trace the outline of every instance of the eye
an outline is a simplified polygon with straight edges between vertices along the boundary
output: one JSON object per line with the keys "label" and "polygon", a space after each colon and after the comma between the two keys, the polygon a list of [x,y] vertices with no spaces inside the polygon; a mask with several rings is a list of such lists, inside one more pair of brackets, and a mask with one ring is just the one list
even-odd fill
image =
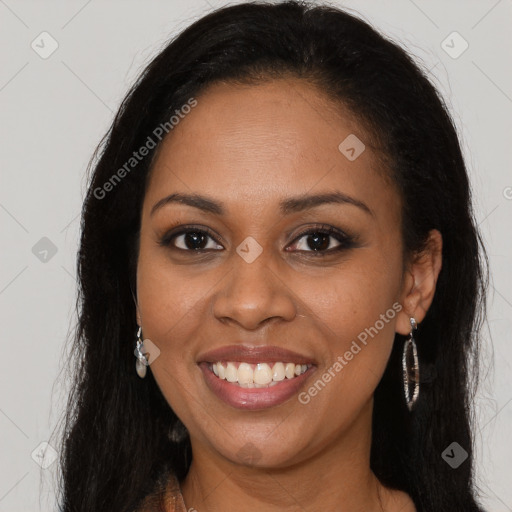
{"label": "eye", "polygon": [[165,235],[160,242],[160,245],[167,246],[171,246],[171,248],[191,252],[200,252],[218,248],[224,248],[216,243],[213,233],[209,230],[205,228],[187,227],[177,232],[172,232]]}
{"label": "eye", "polygon": [[299,234],[296,239],[293,246],[295,250],[312,253],[313,256],[322,256],[353,247],[356,244],[354,238],[339,230],[331,226],[321,226],[323,227],[312,228]]}

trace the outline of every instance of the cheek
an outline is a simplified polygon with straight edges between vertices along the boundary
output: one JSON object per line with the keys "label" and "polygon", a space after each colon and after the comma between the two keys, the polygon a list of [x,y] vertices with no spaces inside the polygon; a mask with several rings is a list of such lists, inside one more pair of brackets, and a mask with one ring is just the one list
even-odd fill
{"label": "cheek", "polygon": [[194,390],[200,377],[195,361],[194,347],[201,342],[199,337],[204,336],[201,327],[205,312],[205,291],[211,287],[206,276],[202,279],[190,279],[183,267],[171,264],[166,257],[152,247],[150,242],[144,243],[141,235],[141,244],[137,269],[137,297],[144,338],[150,339],[160,350],[159,355],[151,365],[151,371],[160,389],[171,407],[185,418],[189,418],[190,400],[190,390]]}
{"label": "cheek", "polygon": [[377,252],[368,251],[366,257],[362,257],[348,265],[346,270],[330,274],[328,279],[316,280],[313,287],[311,279],[302,279],[302,290],[296,294],[308,298],[309,313],[316,325],[316,329],[326,341],[325,366],[316,377],[328,381],[333,393],[325,393],[319,401],[327,406],[329,400],[346,407],[361,405],[363,401],[371,396],[381,378],[387,364],[394,340],[397,314],[402,308],[399,301],[401,259],[390,254],[385,257]]}
{"label": "cheek", "polygon": [[144,337],[149,339],[160,349],[160,354],[151,365],[151,371],[170,404],[178,397],[186,393],[186,389],[191,387],[192,381],[198,377],[194,351],[201,335],[201,326],[205,317],[205,291],[211,287],[206,276],[202,279],[189,279],[183,266],[171,264],[163,251],[155,250],[149,242],[145,243],[141,236],[141,244],[137,269],[137,290],[138,306]]}
{"label": "cheek", "polygon": [[145,326],[144,335],[166,343],[167,337],[179,341],[181,337],[173,334],[174,329],[179,330],[190,321],[188,315],[195,317],[194,311],[200,311],[204,301],[205,291],[210,288],[208,276],[206,272],[199,278],[191,279],[185,266],[171,264],[164,251],[156,250],[150,246],[151,242],[142,240],[137,269],[137,295],[142,324]]}
{"label": "cheek", "polygon": [[[401,274],[401,260],[396,253],[382,251],[377,248],[360,249],[358,254],[331,271],[313,277],[297,273],[293,283],[293,291],[304,300],[310,315],[326,328],[328,337],[345,340],[353,338],[377,322],[389,310],[399,297]],[[385,331],[387,337],[394,324],[395,310],[391,309],[388,315],[392,321],[382,326],[382,322],[378,323],[379,330]]]}

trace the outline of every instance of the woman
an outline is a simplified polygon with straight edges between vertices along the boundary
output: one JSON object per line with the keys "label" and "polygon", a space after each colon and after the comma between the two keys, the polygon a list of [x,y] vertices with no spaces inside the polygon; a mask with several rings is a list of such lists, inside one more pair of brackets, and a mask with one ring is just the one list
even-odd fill
{"label": "woman", "polygon": [[100,148],[84,206],[79,256],[80,314],[76,338],[77,378],[69,403],[63,459],[62,511],[198,510],[324,511],[480,511],[474,494],[470,405],[476,375],[477,333],[485,306],[485,256],[473,216],[468,179],[456,131],[440,97],[411,57],[364,22],[336,8],[289,2],[272,4],[242,4],[220,9],[197,21],[169,44],[149,65],[128,94]]}

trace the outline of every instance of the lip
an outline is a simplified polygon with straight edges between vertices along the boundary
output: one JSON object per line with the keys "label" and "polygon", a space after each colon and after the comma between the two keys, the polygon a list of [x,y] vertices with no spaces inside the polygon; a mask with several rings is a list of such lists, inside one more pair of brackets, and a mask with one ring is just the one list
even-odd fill
{"label": "lip", "polygon": [[203,361],[199,365],[209,389],[220,399],[234,408],[248,410],[261,410],[280,405],[288,400],[295,395],[304,384],[307,379],[313,374],[316,368],[315,366],[310,367],[305,373],[291,379],[286,379],[269,388],[244,388],[217,377],[210,368],[210,363]]}
{"label": "lip", "polygon": [[276,346],[245,346],[240,344],[238,345],[228,345],[207,352],[200,355],[197,359],[198,364],[203,363],[212,363],[228,361],[254,363],[252,364],[267,362],[279,362],[301,364],[310,364],[315,365],[316,363],[313,358]]}
{"label": "lip", "polygon": [[[311,357],[276,346],[248,346],[240,345],[227,345],[201,354],[197,360],[198,365],[202,372],[208,388],[220,399],[234,408],[246,410],[261,410],[280,405],[294,396],[315,371],[317,362]],[[309,369],[299,376],[281,381],[269,388],[243,388],[219,378],[214,374],[211,368],[211,364],[219,362],[245,362],[254,364],[261,363],[272,363],[279,362],[312,365]]]}

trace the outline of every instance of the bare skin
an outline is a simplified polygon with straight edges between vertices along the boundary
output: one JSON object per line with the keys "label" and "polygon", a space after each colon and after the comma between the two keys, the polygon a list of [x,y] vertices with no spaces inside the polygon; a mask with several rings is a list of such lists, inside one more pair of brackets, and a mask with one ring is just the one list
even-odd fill
{"label": "bare skin", "polygon": [[[197,97],[198,105],[176,126],[164,142],[154,166],[143,205],[137,279],[138,319],[144,334],[161,352],[150,367],[166,399],[189,430],[193,451],[192,467],[181,485],[187,509],[193,507],[199,512],[254,510],[263,511],[414,512],[414,504],[407,494],[383,487],[369,467],[373,394],[385,369],[396,333],[409,334],[411,315],[420,325],[432,301],[441,264],[441,234],[432,230],[428,250],[405,261],[402,256],[401,203],[397,190],[384,176],[370,140],[354,118],[307,83],[290,78],[254,86],[214,85]],[[279,405],[252,411],[232,407],[211,391],[197,362],[203,352],[230,344],[254,346],[275,345],[298,352],[314,361],[314,369],[300,391],[307,391],[365,330],[385,314],[388,320],[335,377],[307,403],[300,403],[297,394]],[[298,212],[282,214],[278,204],[286,198],[339,191],[366,205],[367,209],[348,203],[327,203]],[[150,212],[167,195],[177,193],[202,195],[224,204],[223,216],[180,203],[168,203]],[[351,235],[356,241],[348,245],[328,233],[319,255],[303,230],[331,226]],[[175,238],[159,243],[172,227],[185,225],[212,231],[199,246],[209,251],[198,255],[193,241],[177,229]],[[367,145],[355,161],[349,161],[337,147],[352,132]],[[249,264],[235,250],[250,235],[263,251]],[[399,308],[389,319],[393,303]]]}

